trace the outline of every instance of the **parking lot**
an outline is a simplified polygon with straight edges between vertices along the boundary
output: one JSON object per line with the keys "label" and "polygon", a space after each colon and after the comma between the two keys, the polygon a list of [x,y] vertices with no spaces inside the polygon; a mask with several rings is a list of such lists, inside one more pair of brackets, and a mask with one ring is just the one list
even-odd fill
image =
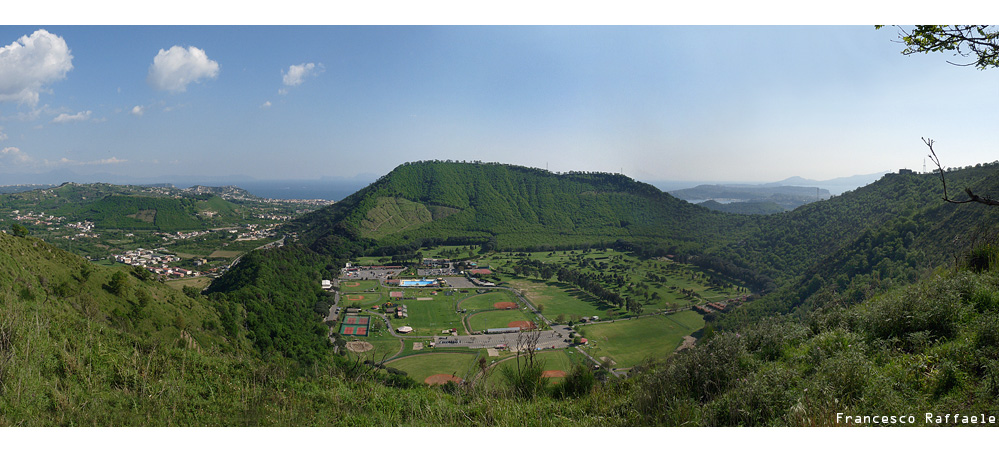
{"label": "parking lot", "polygon": [[[517,340],[521,333],[504,333],[502,334],[464,335],[460,336],[434,336],[436,347],[494,348],[498,345],[504,345],[512,349],[517,346]],[[565,340],[569,337],[554,331],[541,331],[538,338],[537,347],[542,349],[561,348],[566,348],[570,344]],[[528,335],[534,333],[525,333],[521,340],[525,340]]]}

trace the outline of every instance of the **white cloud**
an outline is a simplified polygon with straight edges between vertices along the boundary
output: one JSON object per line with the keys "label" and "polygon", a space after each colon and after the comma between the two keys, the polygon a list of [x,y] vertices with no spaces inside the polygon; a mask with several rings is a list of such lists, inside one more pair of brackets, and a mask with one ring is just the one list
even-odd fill
{"label": "white cloud", "polygon": [[0,130],[0,141],[3,141],[7,139],[8,137],[3,131],[1,127]]}
{"label": "white cloud", "polygon": [[52,123],[64,123],[84,121],[89,120],[93,112],[88,110],[89,111],[79,112],[73,115],[70,115],[66,113],[62,113],[52,120]]}
{"label": "white cloud", "polygon": [[0,49],[0,101],[14,101],[35,106],[38,102],[40,92],[44,90],[44,86],[64,78],[67,72],[73,68],[70,51],[64,39],[43,29],[39,29],[30,36],[23,36],[15,42]]}
{"label": "white cloud", "polygon": [[261,106],[261,108],[270,108],[272,105],[273,104],[269,101],[265,101]]}
{"label": "white cloud", "polygon": [[[322,64],[308,63],[302,63],[304,64],[290,66],[287,72],[282,71],[283,78],[282,80],[284,85],[289,87],[299,85],[303,83],[307,77],[316,76],[324,71],[324,67]],[[286,89],[283,88],[278,92],[282,94],[288,93]]]}
{"label": "white cloud", "polygon": [[219,64],[215,61],[208,58],[204,50],[191,46],[186,49],[179,46],[174,46],[167,50],[160,49],[149,69],[147,83],[155,89],[176,92],[185,92],[188,84],[208,78],[213,79],[217,77],[219,72]]}
{"label": "white cloud", "polygon": [[142,116],[144,112],[144,107],[137,105],[132,108],[132,109],[130,113],[133,115],[138,116]]}
{"label": "white cloud", "polygon": [[7,147],[0,150],[0,161],[6,161],[18,164],[22,164],[30,162],[33,159],[16,147]]}

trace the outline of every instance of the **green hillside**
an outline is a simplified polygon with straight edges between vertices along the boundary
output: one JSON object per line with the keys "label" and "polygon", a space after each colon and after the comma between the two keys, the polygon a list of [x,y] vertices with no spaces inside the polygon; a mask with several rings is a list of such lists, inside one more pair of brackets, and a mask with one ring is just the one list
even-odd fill
{"label": "green hillside", "polygon": [[[973,270],[965,257],[962,269],[939,271],[913,285],[897,285],[878,295],[873,295],[852,306],[835,305],[809,312],[804,318],[771,317],[733,331],[711,335],[692,350],[650,367],[636,379],[635,408],[647,425],[812,426],[859,425],[994,425],[999,416],[999,258],[994,243],[988,255],[990,264]],[[861,421],[838,419],[838,415],[869,416]],[[883,414],[889,418],[872,420],[870,416]],[[933,414],[927,422],[925,413]]]}
{"label": "green hillside", "polygon": [[[976,204],[956,205],[942,203],[939,175],[889,175],[871,185],[785,213],[763,216],[725,214],[693,206],[616,174],[561,174],[504,165],[425,162],[402,166],[343,202],[300,218],[293,225],[300,238],[280,248],[250,252],[203,295],[194,290],[178,291],[150,280],[143,272],[99,267],[36,239],[0,235],[0,425],[837,425],[837,414],[914,413],[922,426],[924,412],[999,415],[999,230],[999,209]],[[703,336],[695,348],[671,355],[664,351],[633,367],[629,377],[617,381],[601,370],[576,369],[557,385],[522,376],[496,388],[465,386],[426,387],[398,372],[388,373],[334,352],[321,319],[331,301],[317,281],[335,274],[344,259],[372,251],[390,252],[446,242],[478,245],[479,251],[606,244],[641,258],[677,253],[676,259],[750,282],[760,296],[730,313],[709,315]],[[999,193],[999,163],[948,172],[948,184],[986,194]],[[150,217],[137,211],[123,217],[145,223]],[[109,208],[130,203],[110,194]]]}
{"label": "green hillside", "polygon": [[69,221],[91,221],[100,229],[148,230],[166,232],[201,229],[242,218],[237,205],[209,192],[196,194],[182,191],[173,188],[66,183],[57,187],[10,194],[0,195],[0,209],[40,212],[59,217],[64,217]]}
{"label": "green hillside", "polygon": [[619,239],[640,242],[669,240],[680,246],[697,246],[706,238],[721,236],[724,219],[722,215],[678,200],[649,185],[634,181],[624,176],[604,173],[579,173],[557,174],[538,169],[496,164],[440,162],[434,161],[402,165],[366,188],[332,206],[302,217],[295,225],[316,250],[332,250],[331,235],[361,239],[368,246],[397,247],[430,241],[483,244],[492,240],[497,249],[515,249],[576,246],[612,242]]}
{"label": "green hillside", "polygon": [[[894,286],[917,282],[935,268],[945,265],[953,266],[961,254],[994,238],[999,220],[999,210],[979,204],[958,205],[943,202],[939,174],[893,174],[867,186],[831,199],[801,207],[793,212],[767,217],[763,228],[745,241],[730,245],[716,252],[720,263],[725,258],[773,276],[781,289],[724,319],[721,324],[729,327],[753,322],[769,315],[797,312],[800,316],[826,305],[857,303]],[[999,193],[999,164],[988,164],[948,173],[948,183],[958,187],[970,187],[981,193]]]}
{"label": "green hillside", "polygon": [[[238,295],[204,297],[192,291],[181,292],[141,277],[137,273],[96,266],[79,257],[32,238],[22,238],[0,233],[0,360],[0,426],[260,426],[485,425],[623,425],[625,421],[607,418],[618,407],[576,403],[575,399],[522,400],[504,391],[446,391],[416,384],[405,377],[390,378],[361,363],[329,354],[307,366],[304,361],[288,358],[279,332],[272,347],[263,350],[250,344],[263,330],[252,321],[255,306],[244,309]],[[287,328],[280,321],[275,328]]]}

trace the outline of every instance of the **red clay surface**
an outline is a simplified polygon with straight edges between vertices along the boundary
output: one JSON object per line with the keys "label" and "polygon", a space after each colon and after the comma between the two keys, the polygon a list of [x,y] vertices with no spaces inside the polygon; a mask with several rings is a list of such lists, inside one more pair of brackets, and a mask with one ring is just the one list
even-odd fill
{"label": "red clay surface", "polygon": [[551,378],[564,377],[566,376],[566,372],[561,370],[547,370],[542,373],[542,377],[547,378]]}
{"label": "red clay surface", "polygon": [[341,284],[345,287],[357,287],[361,285],[359,282],[345,282]]}
{"label": "red clay surface", "polygon": [[458,377],[452,375],[444,374],[436,374],[430,376],[425,379],[425,383],[430,385],[439,384],[444,384],[450,381],[457,383],[461,383],[462,379]]}
{"label": "red clay surface", "polygon": [[508,327],[519,327],[523,330],[532,330],[538,328],[534,322],[526,321],[513,321],[508,323]]}
{"label": "red clay surface", "polygon": [[512,309],[517,308],[517,304],[513,302],[498,302],[494,303],[494,308],[501,309]]}

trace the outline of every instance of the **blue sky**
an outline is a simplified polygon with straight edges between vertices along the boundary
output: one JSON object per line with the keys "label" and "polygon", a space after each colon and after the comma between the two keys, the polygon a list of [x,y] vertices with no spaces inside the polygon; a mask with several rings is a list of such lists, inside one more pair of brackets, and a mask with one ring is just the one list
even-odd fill
{"label": "blue sky", "polygon": [[620,171],[639,180],[774,181],[793,176],[822,179],[903,168],[921,169],[926,149],[919,137],[932,137],[945,165],[961,166],[999,159],[993,144],[999,88],[999,69],[982,71],[946,64],[949,55],[901,56],[895,30],[861,26],[318,26],[39,26],[0,26],[0,175],[71,171],[77,174],[108,174],[147,180],[177,176],[247,176],[259,179],[308,179],[382,175],[405,161],[440,159],[496,161],[563,171]]}

